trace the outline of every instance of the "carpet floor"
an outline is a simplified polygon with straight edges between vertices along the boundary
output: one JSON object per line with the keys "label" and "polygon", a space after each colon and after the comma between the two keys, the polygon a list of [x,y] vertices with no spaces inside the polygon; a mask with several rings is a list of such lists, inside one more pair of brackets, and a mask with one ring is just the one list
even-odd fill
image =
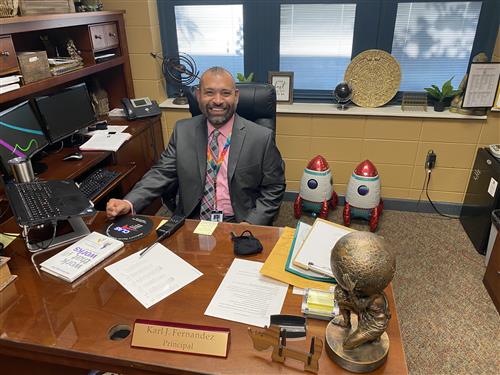
{"label": "carpet floor", "polygon": [[[393,287],[406,358],[410,375],[487,375],[500,374],[500,318],[482,282],[485,271],[484,256],[477,253],[457,219],[448,219],[435,214],[386,210],[380,219],[377,234],[381,235],[395,252],[397,261]],[[297,221],[293,215],[293,202],[285,201],[273,225],[295,227]],[[328,220],[342,224],[342,206],[329,213]],[[353,220],[352,229],[369,231],[367,222]],[[315,218],[303,216],[302,221],[312,223]],[[157,214],[167,216],[163,208]]]}

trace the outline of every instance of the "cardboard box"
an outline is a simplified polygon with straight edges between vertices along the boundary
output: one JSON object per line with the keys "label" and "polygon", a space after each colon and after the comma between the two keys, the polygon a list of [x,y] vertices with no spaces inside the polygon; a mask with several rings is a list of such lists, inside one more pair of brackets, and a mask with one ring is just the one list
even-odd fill
{"label": "cardboard box", "polygon": [[23,52],[17,53],[19,64],[23,78],[24,84],[26,84],[37,81],[47,78],[51,77],[47,55],[46,51],[36,51],[32,52]]}

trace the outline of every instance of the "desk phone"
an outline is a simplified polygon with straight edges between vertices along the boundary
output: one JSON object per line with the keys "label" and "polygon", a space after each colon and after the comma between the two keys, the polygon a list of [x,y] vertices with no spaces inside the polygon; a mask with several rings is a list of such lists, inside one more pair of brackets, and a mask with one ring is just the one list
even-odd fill
{"label": "desk phone", "polygon": [[126,115],[129,120],[132,120],[137,118],[141,118],[155,116],[161,113],[160,109],[156,101],[152,100],[147,97],[133,99],[123,98],[122,101]]}

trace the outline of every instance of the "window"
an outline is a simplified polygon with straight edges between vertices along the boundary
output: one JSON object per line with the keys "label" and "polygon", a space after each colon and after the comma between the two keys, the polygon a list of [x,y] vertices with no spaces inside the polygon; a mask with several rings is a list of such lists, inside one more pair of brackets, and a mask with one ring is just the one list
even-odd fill
{"label": "window", "polygon": [[235,77],[238,72],[244,72],[243,57],[244,50],[243,39],[243,5],[201,5],[199,6],[175,6],[175,15],[178,46],[178,50],[193,56],[200,73],[213,66],[221,66],[227,68]]}
{"label": "window", "polygon": [[[492,54],[499,28],[500,0],[216,0],[157,0],[162,38],[163,55],[174,56],[181,51],[193,56],[201,72],[216,64],[226,68],[233,74],[244,73],[246,77],[252,72],[256,82],[267,82],[269,71],[294,71],[294,101],[327,101],[332,99],[332,90],[343,79],[345,71],[352,58],[361,52],[370,49],[381,49],[391,53],[400,62],[402,74],[400,91],[421,91],[432,84],[441,85],[453,76],[453,86],[458,86],[468,68],[471,55],[484,51],[488,56]],[[168,90],[171,95],[178,89],[169,82]]]}
{"label": "window", "polygon": [[354,29],[354,24],[356,4],[287,4],[281,5],[280,20],[280,71],[294,71],[294,89],[332,90],[344,78],[344,73],[351,59]]}
{"label": "window", "polygon": [[453,86],[457,87],[466,72],[477,28],[481,6],[481,2],[426,2],[424,3],[398,3],[392,50],[392,55],[400,62],[402,73],[400,91],[421,91],[432,84],[440,86],[453,76]]}

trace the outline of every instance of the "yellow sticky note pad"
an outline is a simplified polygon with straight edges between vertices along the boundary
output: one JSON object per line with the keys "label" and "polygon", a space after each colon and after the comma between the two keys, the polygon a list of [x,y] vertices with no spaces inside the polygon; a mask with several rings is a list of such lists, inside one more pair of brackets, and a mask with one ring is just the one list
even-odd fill
{"label": "yellow sticky note pad", "polygon": [[213,222],[211,221],[201,220],[197,227],[195,229],[193,233],[195,234],[208,235],[212,235],[212,234],[219,223],[215,221]]}
{"label": "yellow sticky note pad", "polygon": [[19,236],[19,233],[6,233],[4,234],[0,234],[0,242],[4,245],[4,249],[6,247],[12,242]]}

